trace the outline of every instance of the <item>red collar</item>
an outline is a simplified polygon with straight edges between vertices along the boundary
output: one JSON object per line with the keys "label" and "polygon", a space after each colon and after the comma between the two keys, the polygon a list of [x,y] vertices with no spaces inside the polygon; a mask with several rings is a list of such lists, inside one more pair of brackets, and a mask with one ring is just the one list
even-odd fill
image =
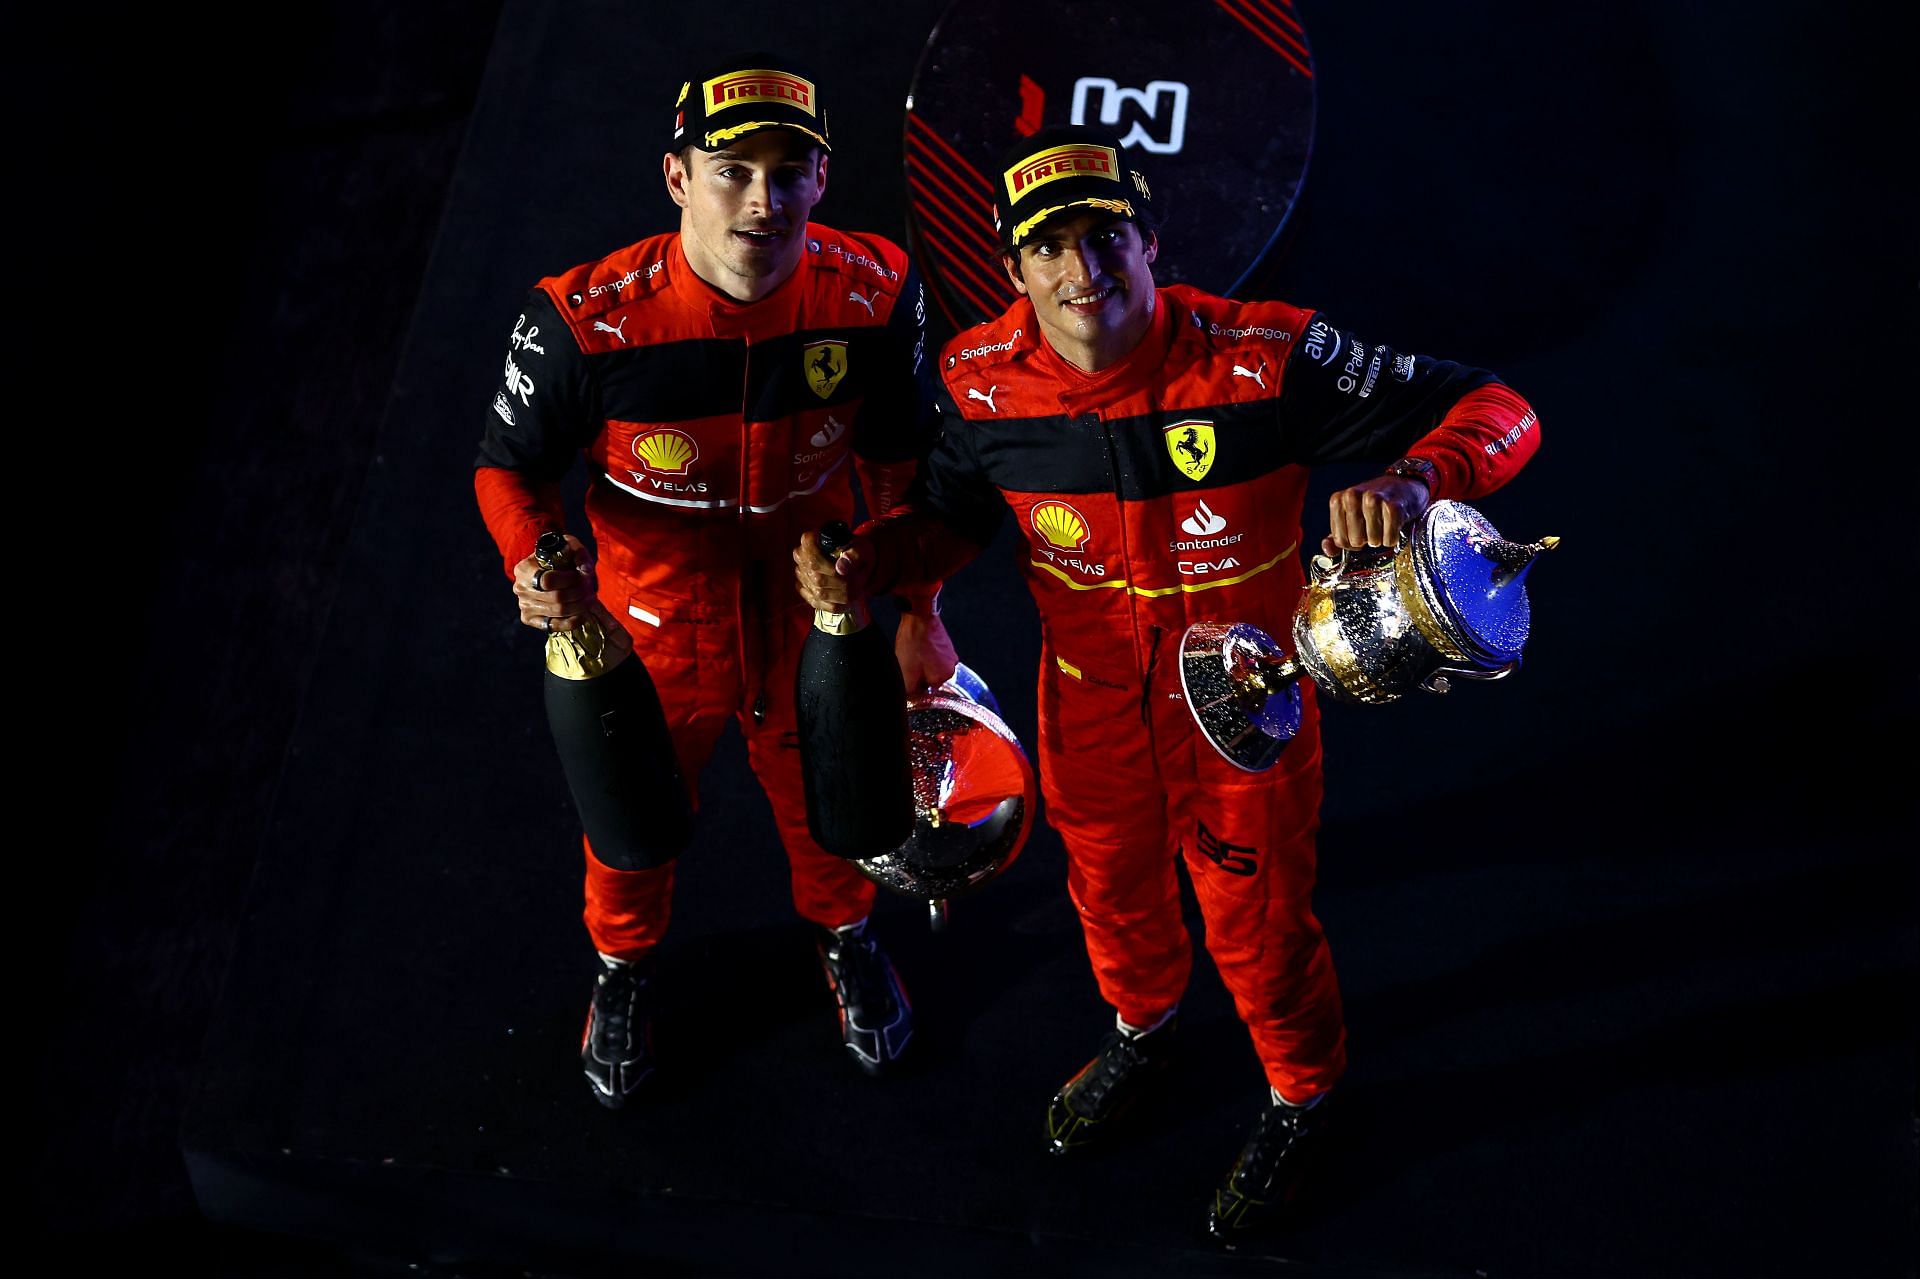
{"label": "red collar", "polygon": [[667,288],[682,306],[707,318],[716,337],[765,338],[791,332],[797,326],[800,303],[805,294],[811,254],[803,247],[794,272],[770,293],[757,301],[745,302],[732,298],[697,275],[686,257],[680,236],[676,233],[666,260]]}
{"label": "red collar", "polygon": [[1170,300],[1163,291],[1156,289],[1155,304],[1149,328],[1137,345],[1116,363],[1096,372],[1087,372],[1061,356],[1046,338],[1035,317],[1032,326],[1039,339],[1036,344],[1038,365],[1060,388],[1060,401],[1072,411],[1069,400],[1075,404],[1103,402],[1117,392],[1135,388],[1153,380],[1163,365],[1171,347],[1173,332]]}

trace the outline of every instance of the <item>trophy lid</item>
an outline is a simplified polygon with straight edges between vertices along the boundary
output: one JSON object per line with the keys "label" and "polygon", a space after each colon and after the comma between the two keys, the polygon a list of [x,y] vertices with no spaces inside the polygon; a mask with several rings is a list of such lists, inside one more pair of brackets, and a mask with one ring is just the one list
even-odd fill
{"label": "trophy lid", "polygon": [[1428,506],[1412,536],[1419,587],[1431,613],[1462,652],[1489,666],[1500,666],[1519,659],[1530,632],[1530,609],[1524,583],[1534,557],[1558,541],[1551,538],[1531,545],[1507,542],[1481,513],[1464,503],[1443,499]]}

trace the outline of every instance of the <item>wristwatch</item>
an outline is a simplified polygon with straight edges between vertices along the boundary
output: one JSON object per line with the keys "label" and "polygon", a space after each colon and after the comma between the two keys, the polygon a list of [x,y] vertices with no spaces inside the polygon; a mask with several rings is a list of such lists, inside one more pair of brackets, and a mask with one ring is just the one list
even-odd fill
{"label": "wristwatch", "polygon": [[1436,486],[1437,470],[1433,463],[1424,459],[1412,457],[1402,457],[1385,468],[1385,474],[1416,480],[1422,483],[1431,494]]}

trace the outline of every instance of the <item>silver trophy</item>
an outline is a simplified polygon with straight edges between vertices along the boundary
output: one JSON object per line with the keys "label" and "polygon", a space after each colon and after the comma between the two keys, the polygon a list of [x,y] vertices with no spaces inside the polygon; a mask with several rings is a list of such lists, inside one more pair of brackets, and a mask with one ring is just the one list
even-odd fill
{"label": "silver trophy", "polygon": [[1271,767],[1298,730],[1301,712],[1298,680],[1309,677],[1320,692],[1341,701],[1384,705],[1415,689],[1445,694],[1456,680],[1500,680],[1518,668],[1531,621],[1524,580],[1538,555],[1557,546],[1557,536],[1526,544],[1507,542],[1479,512],[1463,503],[1442,499],[1403,531],[1396,546],[1314,557],[1310,581],[1292,621],[1293,657],[1261,629],[1244,623],[1198,622],[1183,635],[1180,668],[1188,707],[1211,744],[1234,766],[1257,773]]}
{"label": "silver trophy", "polygon": [[961,663],[946,683],[907,699],[907,721],[915,810],[913,833],[896,850],[852,863],[880,886],[927,901],[931,928],[945,931],[949,899],[977,889],[1012,864],[1030,833],[1037,797],[1035,774],[1024,749],[1000,716],[994,696],[977,674]]}

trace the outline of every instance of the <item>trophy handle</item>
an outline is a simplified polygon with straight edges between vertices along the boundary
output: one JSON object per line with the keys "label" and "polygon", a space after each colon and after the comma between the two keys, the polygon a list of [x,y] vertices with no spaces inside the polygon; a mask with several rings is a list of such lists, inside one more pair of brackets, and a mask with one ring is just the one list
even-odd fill
{"label": "trophy handle", "polygon": [[1424,691],[1437,694],[1445,694],[1451,689],[1451,678],[1457,678],[1478,682],[1490,682],[1506,678],[1520,667],[1521,661],[1517,658],[1494,669],[1445,665],[1437,668],[1418,685]]}
{"label": "trophy handle", "polygon": [[[1342,549],[1337,560],[1322,554],[1314,555],[1310,562],[1310,575],[1314,585],[1327,585],[1337,582],[1350,568],[1354,571],[1363,571],[1375,568],[1394,559],[1398,548],[1397,543],[1395,547],[1367,547],[1356,550]],[[1406,540],[1407,532],[1403,529],[1400,541]]]}

